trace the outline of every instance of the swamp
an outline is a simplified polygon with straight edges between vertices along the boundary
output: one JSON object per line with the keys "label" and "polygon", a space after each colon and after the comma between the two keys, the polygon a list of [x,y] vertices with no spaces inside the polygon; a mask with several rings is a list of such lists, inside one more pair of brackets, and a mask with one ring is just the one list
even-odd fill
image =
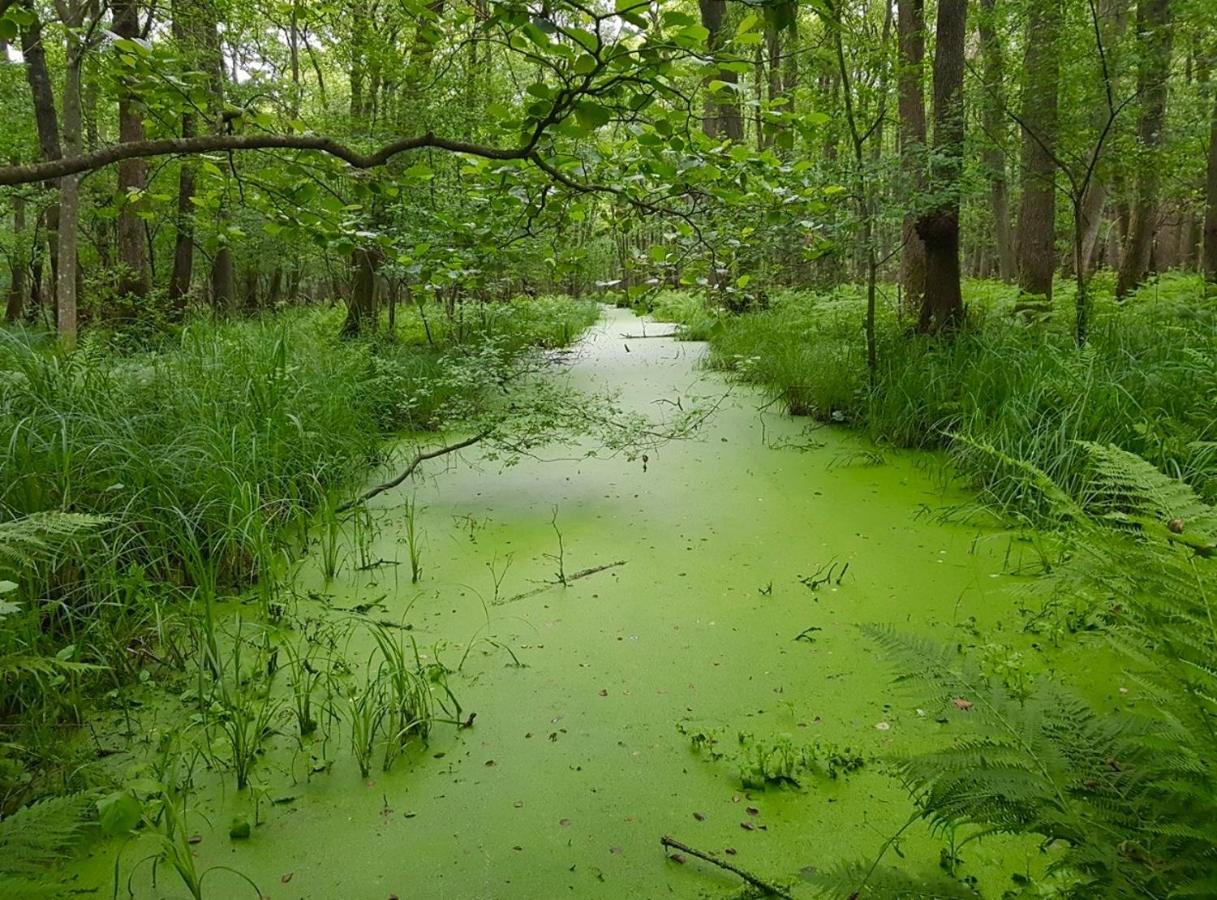
{"label": "swamp", "polygon": [[1107,898],[1217,897],[1217,223],[1217,13],[1205,0],[0,0],[0,291],[0,898],[127,898]]}

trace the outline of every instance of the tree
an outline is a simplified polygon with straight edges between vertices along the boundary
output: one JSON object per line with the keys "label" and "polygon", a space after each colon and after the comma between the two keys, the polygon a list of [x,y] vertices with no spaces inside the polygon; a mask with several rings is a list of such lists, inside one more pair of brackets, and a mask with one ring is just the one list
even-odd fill
{"label": "tree", "polygon": [[1055,246],[1055,206],[1056,196],[1054,155],[1057,139],[1057,113],[1060,65],[1058,44],[1063,10],[1059,0],[1030,0],[1025,35],[1026,43],[1020,120],[1022,124],[1021,177],[1021,197],[1017,229],[1018,284],[1022,292],[1051,301],[1052,283],[1057,261]]}
{"label": "tree", "polygon": [[1170,24],[1170,0],[1139,0],[1137,10],[1137,27],[1139,54],[1137,70],[1137,85],[1141,106],[1138,128],[1138,150],[1135,192],[1128,233],[1118,274],[1116,293],[1121,298],[1142,283],[1149,269],[1152,246],[1159,220],[1160,150],[1164,142],[1172,39]]}
{"label": "tree", "polygon": [[[145,227],[139,214],[143,202],[141,196],[146,186],[146,165],[143,159],[133,157],[120,161],[118,167],[118,187],[120,202],[117,225],[118,259],[123,268],[119,275],[118,289],[120,293],[140,297],[146,295],[150,289]],[[140,143],[145,137],[143,117],[135,91],[128,80],[120,79],[118,103],[118,128],[120,143]],[[116,44],[118,53],[130,52],[130,43],[140,39],[139,0],[112,0],[113,32],[123,43]]]}
{"label": "tree", "polygon": [[981,162],[989,185],[990,209],[994,225],[993,237],[996,251],[997,271],[1002,280],[1013,281],[1017,274],[1014,236],[1011,225],[1006,157],[1008,143],[1005,110],[1005,71],[1003,49],[998,29],[998,12],[995,0],[981,0],[981,14],[978,18],[978,28],[983,65],[982,78],[985,94],[982,110],[982,124],[984,139]]}
{"label": "tree", "polygon": [[964,142],[964,58],[967,0],[940,0],[937,13],[935,54],[933,68],[933,106],[934,124],[930,186],[934,196],[932,207],[918,218],[915,228],[925,245],[926,257],[925,297],[921,308],[918,330],[931,333],[953,330],[961,323],[963,315],[959,238],[960,196]]}
{"label": "tree", "polygon": [[1217,77],[1213,77],[1210,87],[1211,95],[1209,99],[1211,110],[1209,143],[1208,148],[1205,189],[1205,211],[1203,231],[1203,259],[1202,268],[1208,281],[1217,285]]}
{"label": "tree", "polygon": [[[897,77],[900,161],[902,174],[908,184],[909,192],[919,194],[925,189],[926,116],[924,98],[924,68],[925,34],[923,0],[898,0],[898,66]],[[923,302],[925,287],[925,248],[916,228],[917,215],[911,208],[903,216],[900,277],[905,308],[919,312]]]}
{"label": "tree", "polygon": [[[737,142],[743,140],[743,122],[738,95],[738,76],[734,69],[720,66],[714,75],[707,90],[703,128],[708,136],[726,138]],[[726,0],[698,0],[702,24],[709,33],[707,40],[707,50],[716,55],[723,45],[726,14]]]}

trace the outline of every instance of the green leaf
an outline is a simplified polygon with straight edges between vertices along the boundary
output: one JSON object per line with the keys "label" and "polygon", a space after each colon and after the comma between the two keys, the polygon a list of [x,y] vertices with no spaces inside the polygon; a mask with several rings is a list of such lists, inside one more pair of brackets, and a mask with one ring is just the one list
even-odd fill
{"label": "green leaf", "polygon": [[707,41],[710,35],[709,31],[706,27],[699,24],[695,24],[686,27],[681,30],[680,34],[685,37],[698,43],[703,43]]}
{"label": "green leaf", "polygon": [[0,580],[0,595],[6,594],[16,590],[19,586],[15,583],[7,580]]}
{"label": "green leaf", "polygon": [[597,64],[595,58],[590,55],[585,53],[580,55],[576,60],[573,67],[576,73],[584,75],[589,74],[595,70]]}
{"label": "green leaf", "polygon": [[434,177],[434,172],[430,167],[423,163],[419,163],[411,166],[404,170],[403,175],[410,180],[422,181],[428,180]]}
{"label": "green leaf", "polygon": [[106,836],[118,836],[128,833],[138,825],[142,815],[142,803],[128,791],[117,791],[98,801],[97,805],[100,827]]}
{"label": "green leaf", "polygon": [[611,119],[611,110],[593,101],[583,100],[576,105],[575,114],[578,122],[585,130],[592,130],[608,123]]}

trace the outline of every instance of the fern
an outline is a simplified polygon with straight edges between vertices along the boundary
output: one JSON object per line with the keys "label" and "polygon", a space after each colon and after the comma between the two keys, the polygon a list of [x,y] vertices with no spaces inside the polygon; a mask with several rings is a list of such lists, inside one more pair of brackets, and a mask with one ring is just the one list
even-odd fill
{"label": "fern", "polygon": [[18,570],[27,568],[52,555],[69,542],[85,533],[101,526],[106,520],[99,516],[51,511],[29,515],[13,520],[0,523],[0,567]]}
{"label": "fern", "polygon": [[[1067,563],[1046,580],[1054,593],[1084,598],[1098,608],[1112,645],[1125,657],[1128,674],[1146,699],[1133,711],[1110,712],[1093,709],[1062,684],[1039,681],[1016,693],[991,680],[958,649],[877,626],[865,629],[897,667],[901,681],[918,684],[950,713],[957,736],[949,747],[895,760],[896,771],[915,801],[918,816],[940,832],[1034,834],[1065,849],[1052,856],[1047,875],[1068,897],[1217,896],[1217,687],[1217,575],[1208,556],[1217,542],[1217,513],[1182,482],[1163,474],[1139,457],[1108,445],[1082,444],[1090,465],[1080,496],[1071,498],[1042,472],[1016,460],[998,459],[1028,472],[1028,480],[1052,506],[1070,553]],[[837,873],[883,896],[926,896],[878,888],[882,868],[843,867]]]}
{"label": "fern", "polygon": [[57,897],[63,895],[64,884],[52,868],[66,858],[68,853],[83,837],[91,802],[82,795],[68,795],[45,800],[26,807],[0,820],[0,897]]}

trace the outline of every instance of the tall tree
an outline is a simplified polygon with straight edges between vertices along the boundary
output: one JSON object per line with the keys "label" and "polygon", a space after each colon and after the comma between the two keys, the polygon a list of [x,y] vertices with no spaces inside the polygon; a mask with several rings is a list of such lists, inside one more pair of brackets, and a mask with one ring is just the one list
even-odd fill
{"label": "tall tree", "polygon": [[25,198],[19,190],[12,195],[12,229],[14,246],[9,256],[10,274],[10,282],[5,314],[5,321],[11,323],[17,321],[23,314],[27,289],[28,261],[26,251]]}
{"label": "tall tree", "polygon": [[[1104,214],[1110,194],[1108,174],[1105,160],[1101,160],[1087,189],[1081,209],[1083,226],[1083,235],[1080,257],[1088,267],[1094,258]],[[1107,59],[1108,78],[1112,77],[1112,70],[1117,68],[1116,51],[1127,27],[1129,6],[1129,0],[1101,0],[1099,7],[1099,30],[1098,39]],[[1109,110],[1100,105],[1095,108],[1092,129],[1097,133],[1104,127]],[[1107,262],[1113,267],[1118,257]]]}
{"label": "tall tree", "polygon": [[1050,301],[1057,256],[1055,248],[1056,166],[1055,162],[1060,67],[1058,46],[1062,20],[1061,0],[1029,0],[1020,117],[1022,140],[1020,167],[1021,196],[1017,232],[1018,283],[1022,292]]}
{"label": "tall tree", "polygon": [[[56,285],[58,334],[64,345],[70,348],[75,344],[77,335],[77,307],[80,175],[68,174],[60,179],[58,247],[59,265]],[[58,5],[66,39],[62,131],[63,148],[68,156],[79,155],[83,150],[82,129],[82,70],[88,46],[82,30],[84,24],[85,0],[62,0]]]}
{"label": "tall tree", "polygon": [[1208,149],[1205,194],[1205,210],[1203,232],[1203,248],[1202,267],[1206,278],[1209,282],[1217,284],[1217,76],[1211,76],[1209,104],[1211,109],[1209,145]]}
{"label": "tall tree", "polygon": [[[120,293],[138,297],[146,295],[149,289],[149,271],[145,227],[139,213],[143,203],[139,198],[146,188],[146,162],[141,159],[127,159],[118,163],[118,187],[120,202],[117,224],[118,256],[122,269],[119,275],[118,289]],[[118,102],[118,124],[119,140],[126,143],[142,141],[145,137],[143,117],[139,101],[129,80],[120,78]],[[113,32],[119,39],[138,40],[140,36],[139,0],[112,0]]]}
{"label": "tall tree", "polygon": [[[40,155],[43,163],[62,159],[61,138],[52,82],[46,59],[41,20],[31,0],[25,0],[22,4],[27,14],[20,34],[26,77],[30,88]],[[58,271],[58,235],[59,207],[56,201],[49,204],[38,217],[45,222],[53,285]],[[35,247],[33,293],[41,290],[41,243]]]}
{"label": "tall tree", "polygon": [[1137,11],[1138,50],[1137,83],[1141,106],[1138,128],[1138,153],[1135,190],[1128,233],[1117,278],[1116,295],[1121,298],[1140,285],[1148,271],[1155,232],[1159,223],[1160,189],[1160,149],[1164,143],[1172,40],[1170,0],[1139,0]]}
{"label": "tall tree", "polygon": [[[717,91],[709,90],[706,95],[703,128],[707,136],[727,138],[737,142],[743,140],[743,119],[738,98],[735,91],[739,78],[734,70],[719,67],[711,80],[721,81],[726,86]],[[707,47],[712,54],[719,54],[725,39],[726,0],[698,0],[702,24],[708,31]]]}
{"label": "tall tree", "polygon": [[933,129],[931,176],[932,206],[916,222],[917,233],[925,244],[926,256],[925,297],[919,314],[919,331],[932,333],[954,329],[962,321],[963,309],[959,251],[960,203],[965,128],[963,87],[965,63],[965,39],[967,0],[939,0],[936,25],[936,44],[933,68]]}
{"label": "tall tree", "polygon": [[[176,217],[175,224],[176,229],[173,264],[168,290],[169,299],[176,309],[181,311],[187,300],[191,285],[194,257],[194,203],[196,171],[193,159],[183,160],[180,168]],[[190,65],[198,58],[200,45],[197,3],[209,0],[173,0],[171,5],[172,31],[180,54]],[[182,138],[194,137],[198,132],[196,112],[189,102],[183,108],[180,124]]]}
{"label": "tall tree", "polygon": [[993,238],[995,245],[998,276],[1005,281],[1014,281],[1017,271],[1014,236],[1010,218],[1009,190],[1006,159],[1008,141],[1007,136],[1004,51],[998,26],[998,11],[995,0],[981,0],[982,14],[977,18],[982,58],[984,95],[982,107],[982,127],[985,133],[981,152],[983,169],[989,184],[990,211],[994,224]]}
{"label": "tall tree", "polygon": [[[924,96],[924,69],[925,35],[923,0],[898,0],[898,66],[897,77],[900,161],[902,174],[908,183],[908,189],[915,194],[921,194],[925,187],[924,167],[927,132]],[[921,310],[925,291],[925,246],[917,231],[917,214],[910,209],[903,218],[900,275],[905,308],[914,311]]]}

